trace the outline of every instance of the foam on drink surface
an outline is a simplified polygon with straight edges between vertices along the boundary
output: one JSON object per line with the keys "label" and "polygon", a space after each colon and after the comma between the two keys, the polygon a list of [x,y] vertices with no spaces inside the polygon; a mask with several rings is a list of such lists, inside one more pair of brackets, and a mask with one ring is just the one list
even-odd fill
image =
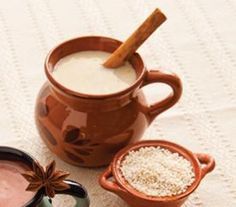
{"label": "foam on drink surface", "polygon": [[71,90],[81,93],[97,95],[115,93],[123,90],[127,88],[135,82],[136,78],[136,73],[131,64],[127,62],[122,66],[118,68],[114,69],[108,69],[102,66],[102,63],[109,57],[110,53],[99,51],[82,51],[64,57],[56,63],[53,73],[52,73],[55,80],[65,87]]}

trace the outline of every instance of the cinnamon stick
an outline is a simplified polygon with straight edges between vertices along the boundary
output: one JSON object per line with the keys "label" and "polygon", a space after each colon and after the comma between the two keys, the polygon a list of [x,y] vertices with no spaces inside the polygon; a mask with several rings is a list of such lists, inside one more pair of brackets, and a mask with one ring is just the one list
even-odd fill
{"label": "cinnamon stick", "polygon": [[120,66],[130,57],[155,30],[166,20],[166,17],[158,8],[154,10],[154,11],[128,39],[114,51],[111,55],[103,64],[106,68],[115,68]]}

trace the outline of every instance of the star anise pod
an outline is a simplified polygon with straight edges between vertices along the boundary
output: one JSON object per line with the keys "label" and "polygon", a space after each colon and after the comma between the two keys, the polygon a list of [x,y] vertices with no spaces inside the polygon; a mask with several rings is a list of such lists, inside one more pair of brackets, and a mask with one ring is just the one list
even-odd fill
{"label": "star anise pod", "polygon": [[45,194],[49,197],[53,198],[55,195],[55,191],[62,191],[67,189],[70,188],[69,185],[64,182],[63,182],[65,178],[69,176],[69,172],[57,171],[55,169],[55,161],[53,161],[46,167],[45,171],[44,169],[38,162],[34,162],[33,165],[33,171],[28,171],[22,174],[22,175],[29,183],[28,188],[27,186],[26,191],[31,191],[36,192],[42,188],[46,189],[45,190]]}

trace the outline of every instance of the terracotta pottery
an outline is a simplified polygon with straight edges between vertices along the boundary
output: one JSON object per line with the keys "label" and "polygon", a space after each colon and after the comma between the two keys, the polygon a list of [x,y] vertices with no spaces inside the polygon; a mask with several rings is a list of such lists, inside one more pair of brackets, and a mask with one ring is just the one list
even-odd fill
{"label": "terracotta pottery", "polygon": [[[209,155],[200,153],[195,154],[191,152],[183,147],[174,143],[162,140],[157,140],[155,141],[142,141],[132,145],[128,146],[117,153],[114,158],[111,164],[104,173],[100,176],[100,185],[107,190],[112,192],[116,194],[128,203],[131,207],[180,207],[185,201],[188,197],[198,186],[205,175],[213,170],[215,166],[215,162],[213,158]],[[142,193],[137,191],[131,186],[128,183],[124,178],[120,170],[120,165],[122,161],[129,151],[138,149],[142,147],[147,147],[150,146],[159,146],[167,149],[173,152],[177,152],[185,158],[190,161],[193,167],[195,175],[195,180],[191,186],[185,192],[181,194],[176,196],[166,197],[154,197],[148,196]],[[113,181],[109,180],[113,176]]]}
{"label": "terracotta pottery", "polygon": [[[63,182],[67,183],[68,184],[70,188],[62,191],[56,191],[56,194],[63,194],[72,196],[75,200],[76,205],[75,203],[74,207],[89,207],[90,203],[89,198],[87,191],[84,186],[74,181],[70,180],[64,180]],[[30,169],[26,169],[28,170],[32,170],[33,168],[33,163],[37,161],[33,158],[33,157],[26,153],[20,150],[14,148],[2,146],[0,146],[0,160],[21,163],[25,165]],[[35,193],[31,200],[30,200],[22,206],[18,206],[21,207],[52,207],[52,200],[47,197],[45,193],[45,190],[43,188],[35,192]],[[2,187],[1,185],[0,188]]]}
{"label": "terracotta pottery", "polygon": [[[121,43],[120,41],[106,37],[91,36],[87,37],[81,37],[67,41],[59,45],[50,52],[45,61],[45,70],[48,80],[44,85],[39,93],[37,100],[35,115],[37,127],[41,136],[51,151],[67,162],[76,165],[94,167],[101,166],[109,164],[116,152],[128,144],[136,141],[143,135],[144,131],[157,115],[171,107],[179,100],[182,90],[181,81],[176,75],[159,71],[147,71],[139,54],[135,53],[129,60],[136,71],[137,75],[137,79],[131,86],[124,90],[116,93],[105,95],[95,95],[83,94],[66,88],[53,78],[52,73],[54,66],[59,60],[65,56],[79,51],[94,50],[106,51],[112,53]],[[170,95],[163,100],[149,106],[146,101],[141,89],[145,86],[152,83],[164,83],[170,86],[173,91]]]}

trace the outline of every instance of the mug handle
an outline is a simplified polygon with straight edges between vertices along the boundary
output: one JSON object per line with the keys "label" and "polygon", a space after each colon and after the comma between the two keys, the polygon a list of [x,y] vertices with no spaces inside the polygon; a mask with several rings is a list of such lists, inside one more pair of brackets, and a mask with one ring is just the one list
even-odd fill
{"label": "mug handle", "polygon": [[197,158],[201,165],[205,165],[201,168],[201,178],[202,180],[205,176],[207,174],[212,171],[215,167],[215,162],[214,158],[207,154],[199,153],[197,153],[195,154]]}
{"label": "mug handle", "polygon": [[109,178],[113,177],[111,166],[110,165],[100,177],[99,182],[101,186],[105,189],[114,193],[118,195],[126,194],[127,193],[124,188],[123,190],[115,181],[109,181]]}
{"label": "mug handle", "polygon": [[[90,203],[87,191],[86,190],[82,185],[74,181],[70,180],[65,180],[64,182],[68,184],[70,187],[71,188],[61,191],[56,191],[56,194],[64,194],[73,196],[76,202],[75,206],[73,207],[89,207]],[[50,200],[45,198],[44,198],[39,207],[52,207],[52,204]]]}
{"label": "mug handle", "polygon": [[150,122],[158,115],[171,107],[178,101],[181,96],[182,92],[182,84],[180,78],[176,75],[172,73],[162,72],[158,70],[149,70],[151,71],[147,71],[142,87],[152,83],[164,83],[168,85],[172,88],[173,92],[168,95],[165,99],[155,103],[149,106],[144,106],[145,110],[144,110],[150,119]]}

